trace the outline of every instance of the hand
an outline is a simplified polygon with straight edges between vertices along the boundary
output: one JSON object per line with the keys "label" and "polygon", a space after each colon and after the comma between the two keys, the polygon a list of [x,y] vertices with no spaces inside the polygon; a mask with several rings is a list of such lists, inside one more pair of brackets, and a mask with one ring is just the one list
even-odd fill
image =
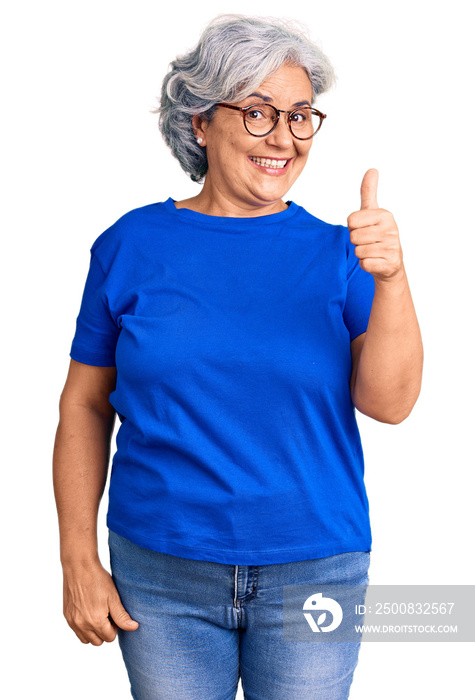
{"label": "hand", "polygon": [[360,260],[360,266],[366,271],[372,274],[375,279],[390,280],[399,276],[404,272],[402,251],[399,239],[399,231],[393,216],[390,212],[378,207],[377,199],[378,171],[370,168],[365,174],[361,186],[361,210],[352,213],[348,218],[348,226],[350,233],[350,240],[355,246],[355,254]]}
{"label": "hand", "polygon": [[115,639],[118,627],[126,631],[132,631],[138,629],[138,623],[132,619],[122,605],[118,592],[110,574],[99,563],[64,570],[64,615],[69,625],[84,644],[90,643],[96,646],[102,645],[104,641],[111,642]]}

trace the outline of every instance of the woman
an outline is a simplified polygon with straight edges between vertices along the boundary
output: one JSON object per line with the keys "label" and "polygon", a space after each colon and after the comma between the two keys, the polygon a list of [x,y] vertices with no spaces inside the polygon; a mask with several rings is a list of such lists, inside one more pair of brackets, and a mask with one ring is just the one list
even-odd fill
{"label": "woman", "polygon": [[[65,617],[82,642],[99,645],[118,636],[135,699],[234,699],[240,675],[246,699],[347,698],[358,656],[359,643],[297,644],[285,642],[282,633],[283,585],[367,584],[371,542],[368,506],[363,479],[363,455],[353,407],[381,422],[398,423],[409,415],[421,388],[422,342],[403,264],[397,226],[391,213],[377,206],[377,170],[368,170],[361,184],[361,209],[348,216],[348,227],[329,225],[283,197],[302,171],[325,116],[314,107],[315,98],[332,84],[333,72],[327,57],[298,29],[288,23],[226,15],[209,24],[196,48],[173,62],[163,84],[160,112],[161,132],[185,171],[204,186],[195,197],[177,202],[171,198],[127,213],[95,240],[71,354],[71,364],[62,396],[54,459],[54,482],[60,525]],[[102,566],[97,555],[97,513],[106,478],[115,413],[121,421],[112,468],[108,517],[112,578]]]}

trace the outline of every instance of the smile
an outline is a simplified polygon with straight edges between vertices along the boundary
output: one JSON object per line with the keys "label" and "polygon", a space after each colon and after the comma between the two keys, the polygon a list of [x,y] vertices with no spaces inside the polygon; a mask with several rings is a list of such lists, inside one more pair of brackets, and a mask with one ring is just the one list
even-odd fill
{"label": "smile", "polygon": [[274,159],[261,157],[249,156],[249,160],[258,166],[266,170],[266,171],[273,170],[284,170],[291,159]]}

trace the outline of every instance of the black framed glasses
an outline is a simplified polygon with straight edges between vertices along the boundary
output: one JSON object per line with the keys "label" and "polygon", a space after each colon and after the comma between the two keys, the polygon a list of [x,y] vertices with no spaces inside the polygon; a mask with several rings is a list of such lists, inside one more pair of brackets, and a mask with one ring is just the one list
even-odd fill
{"label": "black framed glasses", "polygon": [[257,137],[264,137],[271,133],[277,126],[281,113],[287,115],[287,123],[291,132],[294,137],[300,140],[307,140],[312,138],[319,130],[323,122],[327,115],[314,108],[305,106],[297,108],[291,111],[279,110],[272,105],[265,103],[261,103],[244,107],[239,107],[225,103],[219,103],[216,105],[241,112],[243,117],[244,125],[248,133]]}

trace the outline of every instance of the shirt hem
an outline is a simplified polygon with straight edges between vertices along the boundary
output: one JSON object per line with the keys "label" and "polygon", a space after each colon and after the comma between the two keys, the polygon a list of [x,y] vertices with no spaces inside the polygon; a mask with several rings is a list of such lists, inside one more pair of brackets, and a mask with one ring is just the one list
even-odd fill
{"label": "shirt hem", "polygon": [[116,365],[114,356],[91,351],[81,347],[75,344],[71,349],[69,356],[73,359],[84,364],[87,364],[95,366],[107,367],[111,367]]}
{"label": "shirt hem", "polygon": [[286,563],[326,557],[347,552],[362,551],[371,552],[371,538],[360,537],[349,541],[341,541],[326,545],[314,545],[295,548],[258,551],[254,550],[248,551],[232,550],[220,551],[205,547],[192,546],[168,540],[162,540],[151,538],[135,532],[116,523],[108,516],[107,525],[110,530],[143,548],[157,552],[194,560],[207,561],[232,565],[261,565]]}

